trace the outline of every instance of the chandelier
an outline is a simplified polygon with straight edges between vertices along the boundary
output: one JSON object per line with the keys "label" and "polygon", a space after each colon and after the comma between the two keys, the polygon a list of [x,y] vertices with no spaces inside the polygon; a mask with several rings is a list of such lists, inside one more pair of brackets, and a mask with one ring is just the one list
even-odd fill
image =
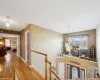
{"label": "chandelier", "polygon": [[[69,55],[71,55],[71,51],[72,47],[69,43],[68,41],[65,43],[66,49],[69,53]],[[68,38],[69,36],[69,25],[68,27]]]}
{"label": "chandelier", "polygon": [[11,20],[10,22],[10,16],[7,16],[5,20],[6,27],[10,27],[11,23],[10,25]]}

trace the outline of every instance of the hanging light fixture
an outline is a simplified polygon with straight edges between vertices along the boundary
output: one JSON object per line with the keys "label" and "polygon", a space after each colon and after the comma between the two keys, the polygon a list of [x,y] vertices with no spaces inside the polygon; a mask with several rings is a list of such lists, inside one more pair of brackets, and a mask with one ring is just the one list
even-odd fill
{"label": "hanging light fixture", "polygon": [[6,27],[8,27],[9,29],[10,25],[10,16],[7,16],[5,21]]}
{"label": "hanging light fixture", "polygon": [[[67,43],[65,43],[66,49],[69,53],[70,56],[71,54],[71,52],[70,54],[72,47],[69,43],[67,39]],[[68,27],[68,38],[69,36],[69,25]]]}
{"label": "hanging light fixture", "polygon": [[69,35],[69,25],[68,27],[68,37]]}

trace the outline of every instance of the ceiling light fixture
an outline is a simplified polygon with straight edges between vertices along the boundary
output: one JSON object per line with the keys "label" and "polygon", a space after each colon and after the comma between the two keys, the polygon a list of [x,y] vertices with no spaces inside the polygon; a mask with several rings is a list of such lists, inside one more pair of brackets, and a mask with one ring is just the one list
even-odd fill
{"label": "ceiling light fixture", "polygon": [[68,37],[70,32],[69,31],[69,25],[68,28]]}
{"label": "ceiling light fixture", "polygon": [[[71,55],[71,51],[72,47],[69,42],[68,40],[65,44],[67,52],[69,52],[68,55]],[[68,37],[70,37],[69,26],[68,27]]]}
{"label": "ceiling light fixture", "polygon": [[10,25],[10,16],[7,16],[5,21],[6,27],[8,27],[9,29]]}

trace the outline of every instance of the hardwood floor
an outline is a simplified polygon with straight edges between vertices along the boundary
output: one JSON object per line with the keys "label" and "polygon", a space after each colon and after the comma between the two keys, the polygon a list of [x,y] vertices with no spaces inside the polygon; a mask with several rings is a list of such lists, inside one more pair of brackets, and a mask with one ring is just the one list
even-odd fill
{"label": "hardwood floor", "polygon": [[0,80],[13,80],[14,74],[13,76],[14,72],[13,65],[16,64],[17,64],[24,78],[24,80],[43,80],[45,79],[41,76],[38,76],[38,72],[37,74],[36,71],[32,69],[24,62],[23,61],[22,59],[16,56],[17,55],[11,52],[8,52],[6,56],[4,57],[6,58],[0,58]]}
{"label": "hardwood floor", "polygon": [[13,71],[12,66],[13,64],[17,62],[16,61],[17,59],[13,57],[12,56],[14,55],[10,55],[13,53],[9,54],[11,53],[7,53],[7,55],[5,57],[1,58],[0,59],[0,80],[3,79],[7,79],[8,77],[8,79],[13,77],[12,74],[13,72],[12,69]]}

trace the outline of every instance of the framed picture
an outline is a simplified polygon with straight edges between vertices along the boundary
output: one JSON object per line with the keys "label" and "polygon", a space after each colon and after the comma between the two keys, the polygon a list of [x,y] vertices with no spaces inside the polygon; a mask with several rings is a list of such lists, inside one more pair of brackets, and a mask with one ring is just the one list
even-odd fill
{"label": "framed picture", "polygon": [[13,44],[17,44],[17,40],[15,38],[13,41]]}
{"label": "framed picture", "polygon": [[68,37],[68,43],[74,48],[87,49],[88,49],[88,36],[86,35],[82,36],[84,35],[80,36],[82,35],[78,36],[74,36]]}

